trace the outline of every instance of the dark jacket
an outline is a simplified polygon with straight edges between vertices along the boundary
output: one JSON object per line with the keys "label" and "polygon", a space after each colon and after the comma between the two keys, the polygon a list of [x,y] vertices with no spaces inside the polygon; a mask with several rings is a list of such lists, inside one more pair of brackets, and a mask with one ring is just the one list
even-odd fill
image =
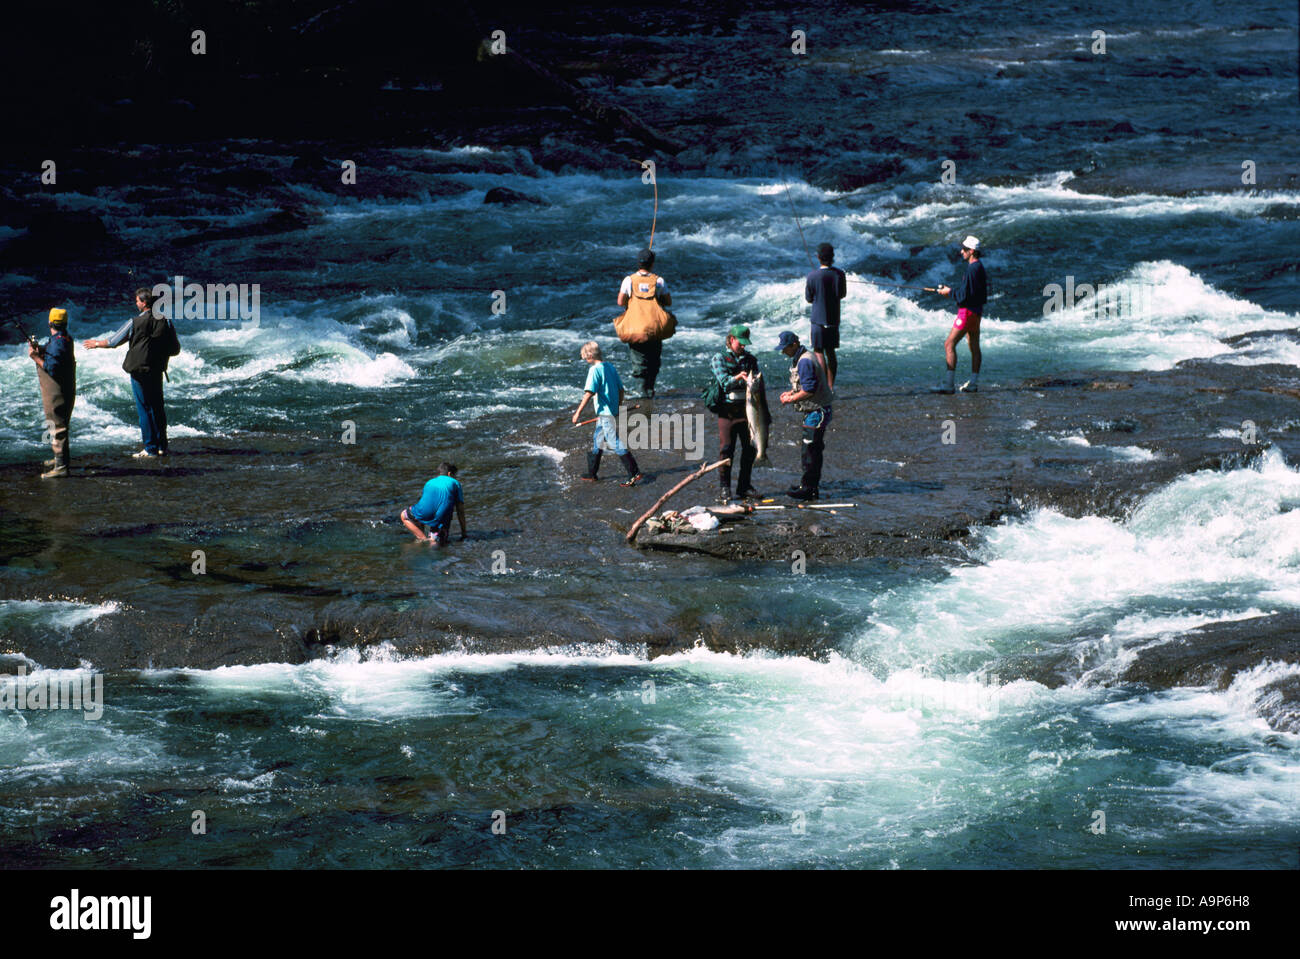
{"label": "dark jacket", "polygon": [[51,335],[43,351],[44,370],[60,387],[64,394],[74,392],[76,375],[73,341],[66,331],[65,331]]}
{"label": "dark jacket", "polygon": [[988,298],[988,286],[986,272],[980,259],[975,258],[970,261],[961,286],[953,289],[951,295],[959,306],[981,314]]}
{"label": "dark jacket", "polygon": [[165,319],[155,314],[150,310],[146,310],[134,318],[130,332],[128,350],[123,362],[123,370],[128,373],[163,373],[167,367],[166,338],[162,335],[165,331]]}

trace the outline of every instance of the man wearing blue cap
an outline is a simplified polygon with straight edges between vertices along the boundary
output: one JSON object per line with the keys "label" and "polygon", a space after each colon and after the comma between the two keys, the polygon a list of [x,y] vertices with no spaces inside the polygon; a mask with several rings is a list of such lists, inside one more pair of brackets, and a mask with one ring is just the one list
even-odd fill
{"label": "man wearing blue cap", "polygon": [[825,431],[831,419],[832,394],[826,370],[820,358],[803,347],[795,334],[789,330],[780,334],[776,350],[791,359],[790,377],[791,389],[779,395],[782,404],[793,405],[795,410],[803,415],[801,454],[802,475],[800,485],[787,491],[786,495],[799,500],[815,500],[819,498],[819,486],[822,469]]}

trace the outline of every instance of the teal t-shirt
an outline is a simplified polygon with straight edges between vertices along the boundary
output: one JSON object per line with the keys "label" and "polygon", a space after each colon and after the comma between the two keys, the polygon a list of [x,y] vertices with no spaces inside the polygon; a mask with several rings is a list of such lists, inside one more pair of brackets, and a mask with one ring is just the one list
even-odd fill
{"label": "teal t-shirt", "polygon": [[620,393],[623,389],[619,375],[613,365],[607,361],[590,365],[584,390],[594,394],[595,412],[596,416],[609,415],[617,415]]}
{"label": "teal t-shirt", "polygon": [[463,494],[460,482],[451,476],[439,475],[429,480],[425,485],[420,500],[408,510],[408,515],[418,522],[434,526],[440,526],[449,524],[453,508],[457,503],[463,503]]}

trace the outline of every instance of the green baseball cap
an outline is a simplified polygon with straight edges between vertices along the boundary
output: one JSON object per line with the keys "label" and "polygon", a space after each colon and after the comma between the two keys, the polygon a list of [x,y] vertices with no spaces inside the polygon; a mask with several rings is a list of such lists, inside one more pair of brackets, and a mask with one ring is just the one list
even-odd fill
{"label": "green baseball cap", "polygon": [[737,324],[730,327],[728,334],[729,337],[734,337],[742,344],[747,346],[751,344],[750,331],[746,325]]}

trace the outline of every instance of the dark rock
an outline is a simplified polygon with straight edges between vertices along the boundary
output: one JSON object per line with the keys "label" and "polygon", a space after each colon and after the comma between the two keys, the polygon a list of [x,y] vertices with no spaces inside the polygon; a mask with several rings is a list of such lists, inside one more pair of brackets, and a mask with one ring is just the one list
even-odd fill
{"label": "dark rock", "polygon": [[547,205],[544,200],[506,187],[493,187],[487,191],[483,203],[488,204],[517,205],[521,203],[528,203],[538,205]]}
{"label": "dark rock", "polygon": [[89,212],[54,209],[37,209],[28,221],[26,232],[11,240],[0,253],[0,263],[24,263],[61,261],[105,253],[120,244],[100,218]]}
{"label": "dark rock", "polygon": [[904,163],[897,157],[862,157],[846,161],[838,161],[813,171],[807,181],[813,185],[837,192],[849,192],[890,180],[904,172]]}

